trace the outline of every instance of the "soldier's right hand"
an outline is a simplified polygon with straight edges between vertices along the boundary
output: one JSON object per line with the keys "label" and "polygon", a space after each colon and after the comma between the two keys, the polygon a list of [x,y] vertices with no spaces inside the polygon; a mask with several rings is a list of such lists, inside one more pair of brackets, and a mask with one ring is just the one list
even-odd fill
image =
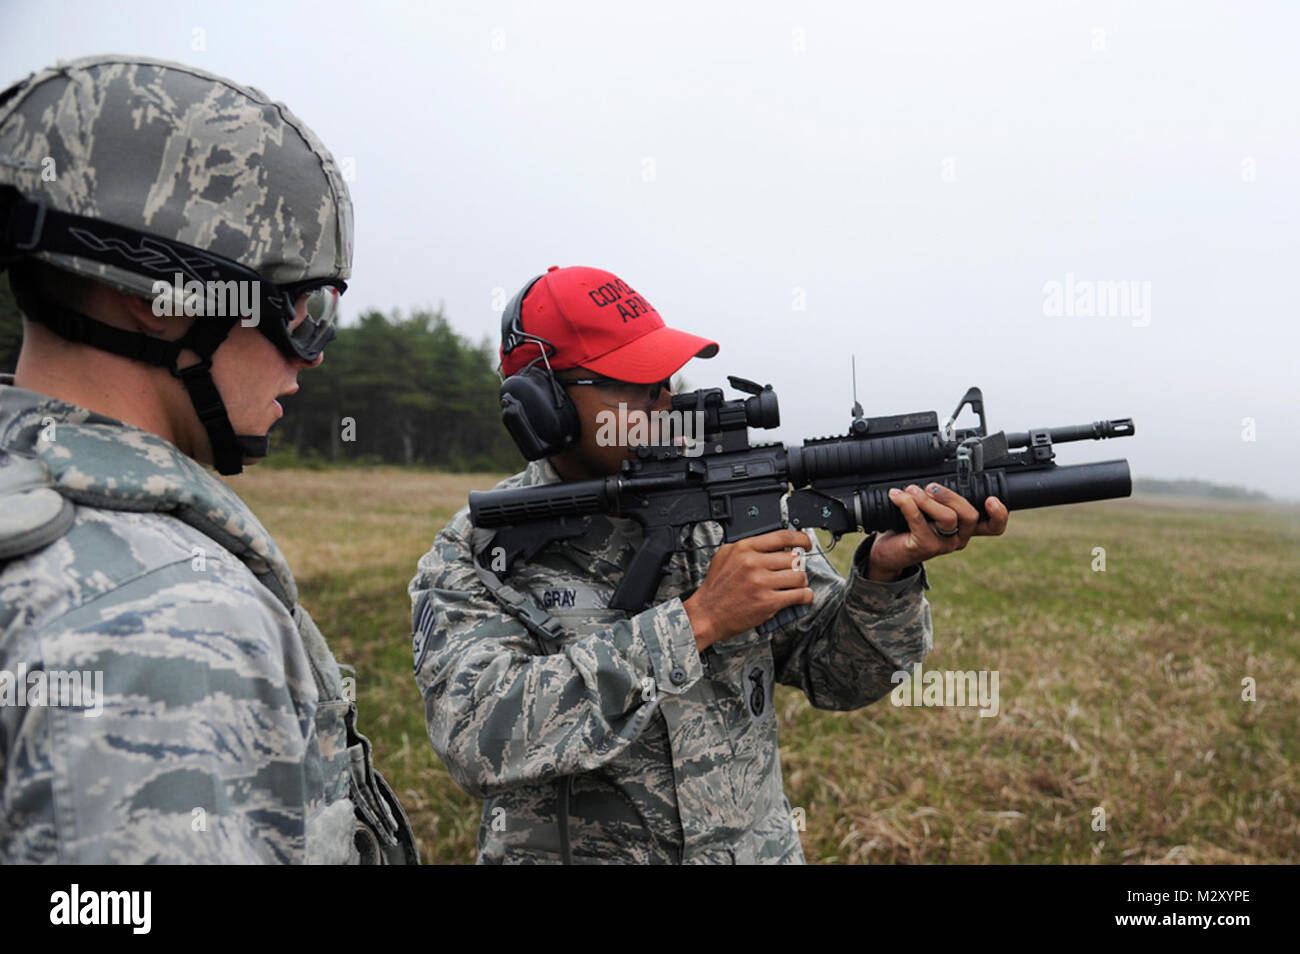
{"label": "soldier's right hand", "polygon": [[701,651],[711,644],[747,631],[765,621],[785,607],[813,602],[814,595],[804,570],[795,568],[798,555],[791,548],[812,549],[807,533],[790,530],[778,530],[721,546],[712,558],[706,578],[697,591],[683,603]]}

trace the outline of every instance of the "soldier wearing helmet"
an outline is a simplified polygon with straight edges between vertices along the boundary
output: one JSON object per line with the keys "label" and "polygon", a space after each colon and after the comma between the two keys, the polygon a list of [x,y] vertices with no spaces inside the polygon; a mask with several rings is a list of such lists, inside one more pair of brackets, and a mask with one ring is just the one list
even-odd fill
{"label": "soldier wearing helmet", "polygon": [[390,789],[374,769],[338,664],[298,598],[294,579],[276,543],[242,502],[200,464],[230,475],[267,453],[267,434],[282,412],[275,398],[297,390],[297,374],[320,363],[351,268],[352,204],[337,165],[325,146],[286,108],[258,91],[180,64],[140,58],[97,57],[44,69],[0,94],[0,258],[24,318],[24,341],[13,383],[0,383],[0,862],[408,862],[416,855],[411,829]]}

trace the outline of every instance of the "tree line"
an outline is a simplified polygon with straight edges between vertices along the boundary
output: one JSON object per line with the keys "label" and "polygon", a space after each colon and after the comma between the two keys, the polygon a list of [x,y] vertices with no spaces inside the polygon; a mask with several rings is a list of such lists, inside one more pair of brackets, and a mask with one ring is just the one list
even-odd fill
{"label": "tree line", "polygon": [[1267,493],[1237,485],[1222,485],[1198,479],[1166,479],[1138,478],[1133,481],[1134,492],[1141,493],[1187,496],[1214,499],[1233,500],[1270,501],[1273,500]]}
{"label": "tree line", "polygon": [[[286,415],[272,433],[272,458],[287,462],[391,463],[454,470],[516,471],[524,463],[500,421],[495,345],[485,340],[475,344],[454,332],[441,308],[409,314],[368,311],[356,322],[340,327],[320,366],[299,374],[300,392],[281,399]],[[0,372],[13,372],[21,343],[21,319],[6,280],[0,280]]]}

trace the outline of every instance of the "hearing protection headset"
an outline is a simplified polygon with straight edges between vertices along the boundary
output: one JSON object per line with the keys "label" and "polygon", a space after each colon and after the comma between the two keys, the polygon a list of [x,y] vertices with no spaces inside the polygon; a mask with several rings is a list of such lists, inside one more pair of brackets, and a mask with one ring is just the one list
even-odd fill
{"label": "hearing protection headset", "polygon": [[553,355],[557,349],[551,342],[522,329],[522,305],[529,291],[544,276],[538,275],[510,300],[502,316],[502,356],[529,344],[537,344],[540,355],[519,371],[504,380],[499,392],[502,420],[516,445],[527,460],[536,460],[559,453],[576,442],[582,433],[577,408],[561,384],[555,379],[549,364],[548,346]]}

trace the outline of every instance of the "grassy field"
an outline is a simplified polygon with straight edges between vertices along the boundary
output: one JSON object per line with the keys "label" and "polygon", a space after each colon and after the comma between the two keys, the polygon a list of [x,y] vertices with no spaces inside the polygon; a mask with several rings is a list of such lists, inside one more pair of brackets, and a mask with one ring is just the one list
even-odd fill
{"label": "grassy field", "polygon": [[[1300,642],[1296,617],[1300,595],[1300,510],[1149,497],[1014,514],[1006,538],[974,540],[965,552],[929,563],[936,646],[924,669],[997,670],[1001,712],[983,719],[974,708],[895,707],[887,699],[851,714],[815,711],[795,689],[778,688],[782,764],[790,803],[805,810],[804,848],[810,862],[1003,863],[1268,863],[1300,861]],[[407,584],[433,537],[473,490],[490,488],[497,477],[372,470],[256,472],[231,480],[286,551],[308,605],[339,658],[357,668],[361,726],[376,745],[377,760],[410,813],[426,862],[473,862],[481,804],[457,788],[432,752],[411,670]],[[832,555],[843,572],[856,540],[847,538]],[[1243,701],[1243,679],[1253,679],[1256,702]],[[1105,571],[1094,570],[1096,546],[1105,549]]]}

